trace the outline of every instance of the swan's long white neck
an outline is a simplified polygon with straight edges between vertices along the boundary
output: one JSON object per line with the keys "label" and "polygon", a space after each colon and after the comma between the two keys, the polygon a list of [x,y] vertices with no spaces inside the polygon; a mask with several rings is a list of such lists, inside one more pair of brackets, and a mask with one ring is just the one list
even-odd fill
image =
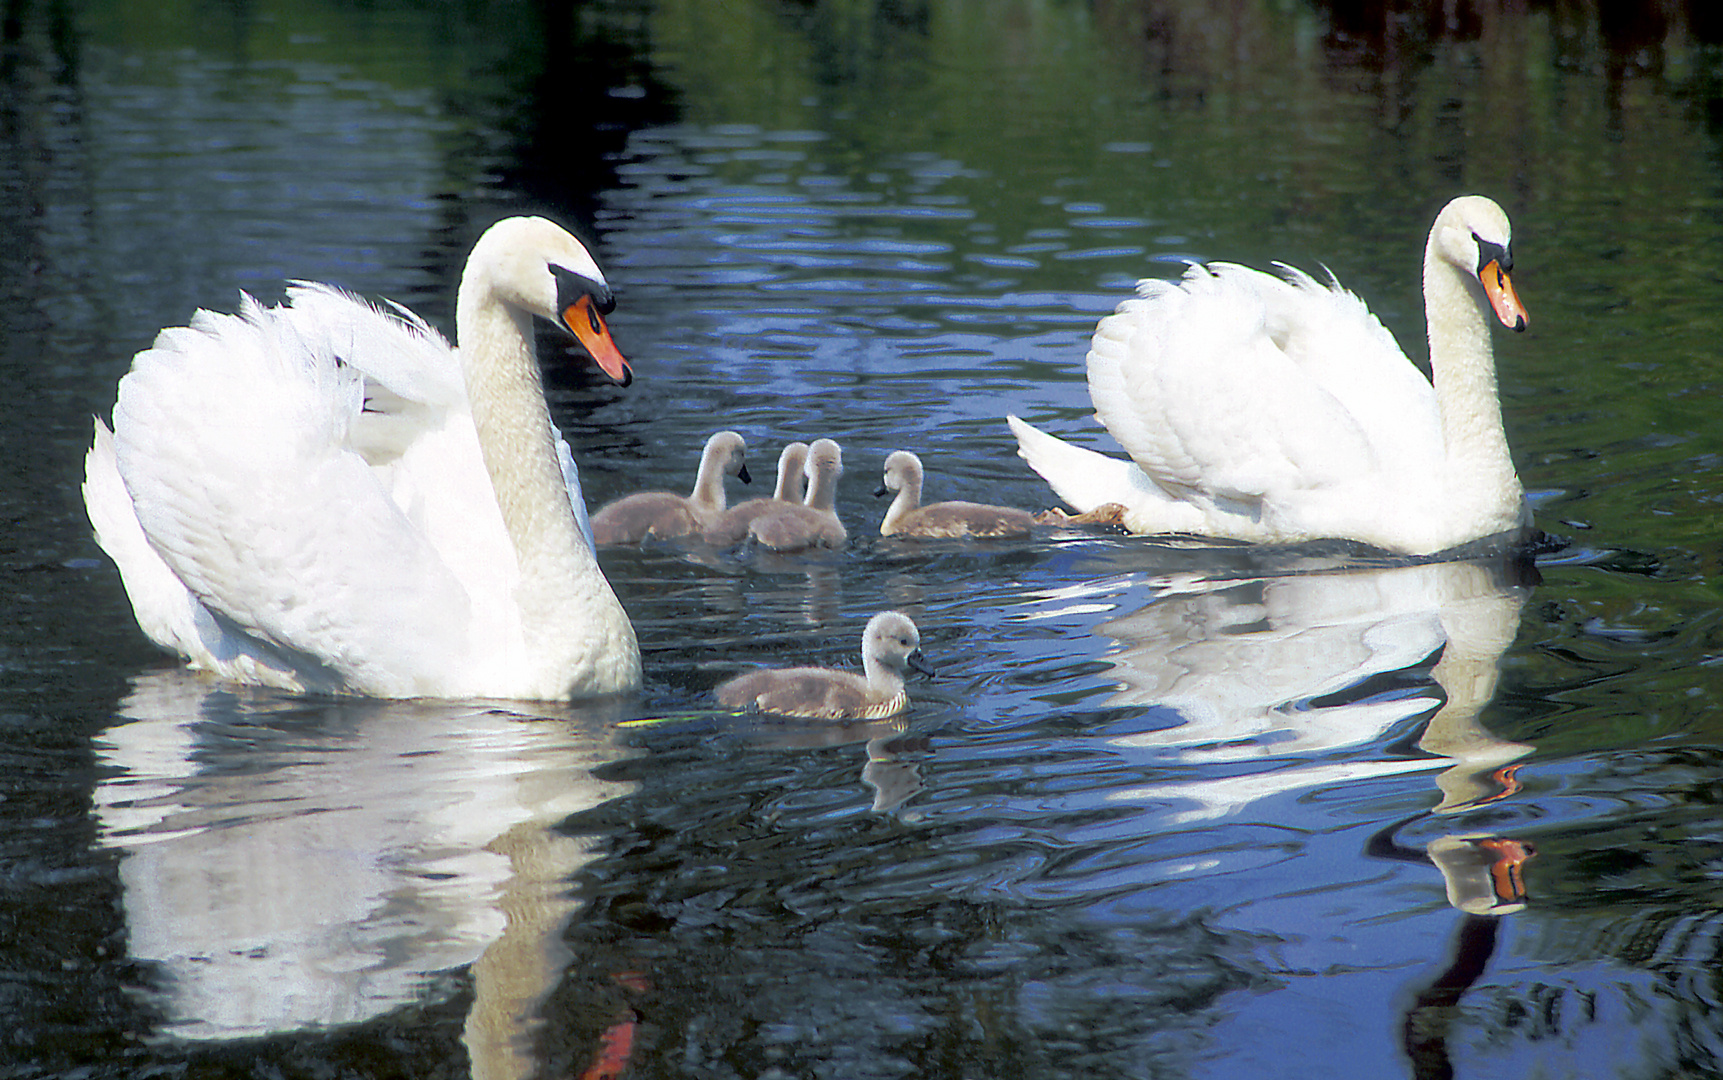
{"label": "swan's long white neck", "polygon": [[1491,311],[1478,280],[1437,251],[1440,221],[1427,244],[1423,275],[1430,362],[1446,450],[1444,503],[1459,520],[1495,520],[1503,532],[1528,522],[1523,492],[1513,465],[1501,415],[1489,322]]}
{"label": "swan's long white neck", "polygon": [[518,602],[522,615],[522,635],[534,666],[548,672],[572,672],[562,688],[545,687],[538,697],[557,697],[566,692],[567,684],[603,667],[608,658],[635,651],[633,630],[576,522],[556,456],[553,429],[545,401],[533,343],[532,315],[498,300],[489,273],[465,274],[457,301],[456,324],[462,364],[478,438],[502,517],[519,562]]}

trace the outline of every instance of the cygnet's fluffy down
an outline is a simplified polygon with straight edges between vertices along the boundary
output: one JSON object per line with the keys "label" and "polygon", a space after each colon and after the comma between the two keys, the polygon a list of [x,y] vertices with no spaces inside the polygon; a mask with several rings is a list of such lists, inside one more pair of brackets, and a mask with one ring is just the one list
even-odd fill
{"label": "cygnet's fluffy down", "polygon": [[820,439],[811,444],[805,469],[810,483],[806,499],[803,505],[788,504],[761,515],[750,524],[749,535],[760,545],[777,552],[788,552],[820,547],[839,548],[847,541],[847,532],[835,510],[836,487],[843,470],[840,446],[831,439]]}
{"label": "cygnet's fluffy down", "polygon": [[809,450],[808,444],[797,441],[786,445],[780,455],[775,492],[770,498],[752,498],[724,511],[702,534],[703,541],[718,546],[729,546],[737,543],[749,536],[749,527],[757,517],[785,506],[802,504],[806,486],[805,466]]}
{"label": "cygnet's fluffy down", "polygon": [[764,670],[742,675],[719,686],[715,692],[719,703],[728,708],[752,710],[794,717],[843,720],[876,720],[896,715],[908,707],[909,700],[903,684],[909,668],[930,676],[934,673],[921,654],[919,633],[911,618],[897,611],[885,611],[872,616],[865,629],[862,640],[864,674],[813,667]]}
{"label": "cygnet's fluffy down", "polygon": [[666,491],[638,492],[609,503],[590,516],[595,542],[605,545],[636,544],[650,537],[664,540],[698,534],[725,512],[724,476],[735,475],[745,483],[751,482],[745,463],[746,447],[743,437],[734,431],[720,431],[711,436],[705,445],[692,494],[685,496]]}
{"label": "cygnet's fluffy down", "polygon": [[1029,512],[1013,508],[962,501],[945,501],[924,506],[920,503],[924,476],[922,463],[915,453],[900,450],[892,453],[885,461],[882,484],[875,493],[877,498],[893,491],[897,493],[880,525],[880,535],[925,539],[944,539],[968,536],[990,538],[1029,536],[1034,520]]}

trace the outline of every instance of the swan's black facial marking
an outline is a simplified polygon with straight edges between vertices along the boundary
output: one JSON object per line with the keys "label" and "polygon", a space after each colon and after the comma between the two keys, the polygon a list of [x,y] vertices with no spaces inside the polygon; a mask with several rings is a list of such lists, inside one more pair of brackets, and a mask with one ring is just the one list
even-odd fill
{"label": "swan's black facial marking", "polygon": [[1483,239],[1473,234],[1479,252],[1477,272],[1481,275],[1492,262],[1496,263],[1502,272],[1511,272],[1513,268],[1512,255],[1505,246]]}
{"label": "swan's black facial marking", "polygon": [[585,295],[593,298],[593,308],[600,314],[609,314],[615,309],[615,301],[611,289],[602,282],[587,277],[565,267],[553,263],[550,267],[557,284],[558,295],[557,310],[566,311]]}
{"label": "swan's black facial marking", "polygon": [[618,349],[604,321],[603,314],[613,311],[616,303],[610,289],[601,281],[590,278],[560,265],[549,264],[557,285],[558,299],[555,320],[584,347],[595,363],[618,385],[627,386],[632,382],[632,374],[627,362]]}

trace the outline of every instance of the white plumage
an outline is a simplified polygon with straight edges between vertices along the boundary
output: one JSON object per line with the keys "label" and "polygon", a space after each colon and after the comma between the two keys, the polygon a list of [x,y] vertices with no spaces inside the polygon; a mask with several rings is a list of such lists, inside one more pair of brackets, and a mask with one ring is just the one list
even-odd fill
{"label": "white plumage", "polygon": [[1078,512],[1114,517],[1136,533],[1181,533],[1263,542],[1345,538],[1408,553],[1431,553],[1482,537],[1529,529],[1530,517],[1503,433],[1487,320],[1491,308],[1505,325],[1523,330],[1526,316],[1508,282],[1510,229],[1505,214],[1490,200],[1472,195],[1452,201],[1438,216],[1425,251],[1424,288],[1434,383],[1427,381],[1357,296],[1285,266],[1280,277],[1225,263],[1191,267],[1180,281],[1145,280],[1134,297],[1098,324],[1088,358],[1088,381],[1097,416],[1131,458],[1119,460],[1055,439],[1011,415],[1021,454]]}
{"label": "white plumage", "polygon": [[141,627],[152,640],[223,678],[302,690],[387,696],[568,698],[627,690],[640,682],[639,655],[632,628],[595,561],[575,465],[546,410],[532,346],[532,316],[554,319],[578,336],[614,379],[629,375],[598,314],[610,295],[592,258],[574,238],[544,219],[514,218],[488,229],[468,259],[457,308],[459,352],[404,308],[384,312],[327,285],[296,284],[283,307],[263,307],[247,296],[235,316],[199,311],[188,326],[165,329],[121,381],[112,434],[99,420],[86,464],[85,499],[98,540],[119,567]]}

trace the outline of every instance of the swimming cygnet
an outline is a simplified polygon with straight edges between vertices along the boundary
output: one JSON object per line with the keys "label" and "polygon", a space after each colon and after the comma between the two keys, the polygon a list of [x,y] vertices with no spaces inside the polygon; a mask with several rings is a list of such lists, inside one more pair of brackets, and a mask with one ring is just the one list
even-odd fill
{"label": "swimming cygnet", "polygon": [[795,717],[847,720],[878,720],[895,715],[908,707],[909,699],[903,682],[909,668],[930,676],[934,673],[921,654],[919,632],[911,619],[898,611],[883,611],[870,618],[862,637],[863,674],[813,667],[754,671],[721,684],[715,691],[719,703],[728,708],[747,709]]}
{"label": "swimming cygnet", "polygon": [[746,446],[742,436],[732,430],[714,433],[705,445],[693,491],[688,497],[665,491],[638,492],[613,501],[590,516],[595,541],[600,544],[634,544],[648,538],[669,539],[699,533],[725,511],[724,476],[735,475],[745,483],[751,482],[745,463]]}
{"label": "swimming cygnet", "polygon": [[880,535],[930,539],[954,538],[967,536],[997,538],[1029,535],[1034,519],[1029,512],[1012,508],[961,501],[946,501],[924,506],[920,505],[924,467],[915,453],[899,450],[889,455],[884,464],[883,480],[876,497],[895,491],[896,495],[880,525]]}
{"label": "swimming cygnet", "polygon": [[839,548],[846,542],[847,532],[835,510],[837,482],[842,473],[841,448],[832,439],[818,439],[810,446],[805,470],[809,479],[809,486],[804,504],[785,504],[757,517],[749,526],[749,534],[761,545],[776,552],[796,551],[817,547]]}
{"label": "swimming cygnet", "polygon": [[775,492],[770,498],[751,498],[725,511],[704,530],[702,538],[708,543],[721,546],[733,545],[748,536],[749,526],[760,515],[788,504],[799,505],[803,502],[806,482],[804,469],[809,449],[808,444],[798,441],[787,444],[780,455]]}

